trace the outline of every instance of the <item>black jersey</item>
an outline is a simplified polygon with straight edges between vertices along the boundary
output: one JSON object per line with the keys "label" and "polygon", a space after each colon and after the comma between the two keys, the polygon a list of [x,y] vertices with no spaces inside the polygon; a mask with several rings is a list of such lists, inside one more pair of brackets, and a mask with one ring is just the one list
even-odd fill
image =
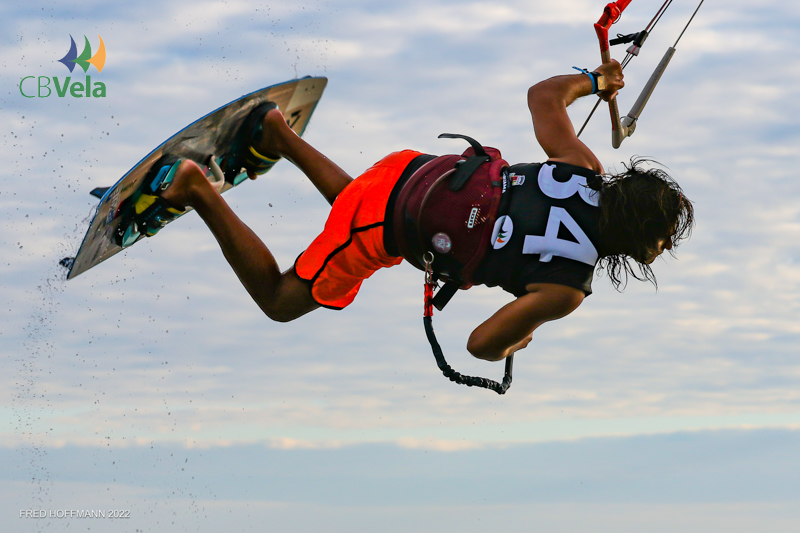
{"label": "black jersey", "polygon": [[598,226],[598,192],[587,187],[587,179],[596,175],[593,170],[558,162],[549,162],[540,164],[519,164],[508,167],[503,200],[495,225],[490,248],[474,275],[474,281],[489,286],[499,286],[516,296],[527,294],[526,286],[531,283],[554,283],[576,288],[590,295],[594,268],[598,258],[599,231]]}

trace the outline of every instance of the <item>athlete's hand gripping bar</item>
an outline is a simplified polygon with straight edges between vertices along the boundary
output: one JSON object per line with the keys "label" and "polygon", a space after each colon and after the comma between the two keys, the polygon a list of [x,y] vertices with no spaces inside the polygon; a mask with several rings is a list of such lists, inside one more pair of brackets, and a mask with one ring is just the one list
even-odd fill
{"label": "athlete's hand gripping bar", "polygon": [[[661,78],[675,52],[678,43],[705,0],[701,0],[694,12],[673,46],[668,49],[654,71],[628,114],[620,119],[616,97],[609,100],[609,106],[612,123],[612,146],[617,149],[626,137],[632,135],[636,127],[636,122]],[[617,21],[626,7],[630,4],[631,0],[618,0],[607,5],[599,21],[594,26],[600,44],[602,63],[611,62],[610,46],[608,34],[611,25]],[[614,40],[619,44],[633,41],[633,45],[627,50],[628,58],[622,63],[623,69],[630,56],[637,55],[643,43],[667,7],[671,4],[671,0],[667,0],[644,31]]]}
{"label": "athlete's hand gripping bar", "polygon": [[[601,55],[601,59],[604,64],[611,62],[610,47],[608,33],[610,28],[619,18],[626,7],[630,4],[631,0],[616,0],[618,1],[607,4],[599,21],[593,25],[599,40]],[[627,128],[623,126],[620,120],[618,104],[615,97],[608,101],[612,124],[612,145],[617,149],[621,144],[623,139],[629,135]]]}

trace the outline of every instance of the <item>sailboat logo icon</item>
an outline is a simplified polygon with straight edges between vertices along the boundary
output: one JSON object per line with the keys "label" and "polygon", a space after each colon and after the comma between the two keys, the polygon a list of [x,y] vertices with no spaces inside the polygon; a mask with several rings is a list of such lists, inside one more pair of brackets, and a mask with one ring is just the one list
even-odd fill
{"label": "sailboat logo icon", "polygon": [[99,44],[96,54],[92,55],[91,46],[88,39],[84,36],[85,41],[84,48],[79,56],[77,52],[77,47],[75,42],[70,34],[71,44],[70,49],[64,57],[58,61],[62,63],[68,68],[71,73],[74,69],[76,64],[80,66],[84,72],[88,71],[90,65],[94,65],[98,72],[102,72],[106,58],[106,53],[104,43],[101,37],[98,34]]}

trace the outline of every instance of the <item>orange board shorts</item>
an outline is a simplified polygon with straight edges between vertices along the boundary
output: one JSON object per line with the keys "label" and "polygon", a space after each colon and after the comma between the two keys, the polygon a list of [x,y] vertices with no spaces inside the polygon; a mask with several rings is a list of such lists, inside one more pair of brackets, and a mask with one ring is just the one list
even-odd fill
{"label": "orange board shorts", "polygon": [[386,268],[402,263],[402,258],[389,255],[385,249],[383,239],[386,210],[391,192],[408,164],[422,153],[409,150],[392,153],[378,162],[344,188],[334,202],[323,231],[299,257],[295,263],[295,269],[298,276],[309,283],[312,298],[321,306],[333,309],[342,309],[353,301],[363,281],[380,268]]}

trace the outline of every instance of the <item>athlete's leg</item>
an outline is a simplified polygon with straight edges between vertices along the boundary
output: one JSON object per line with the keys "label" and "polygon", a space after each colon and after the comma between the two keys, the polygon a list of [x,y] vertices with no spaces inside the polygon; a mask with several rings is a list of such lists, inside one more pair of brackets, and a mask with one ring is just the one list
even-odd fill
{"label": "athlete's leg", "polygon": [[311,297],[308,285],[295,274],[294,267],[282,274],[276,261],[267,247],[249,227],[242,222],[212,185],[194,161],[184,161],[180,166],[170,186],[160,194],[162,198],[178,207],[192,206],[205,222],[217,240],[225,257],[250,295],[268,317],[274,320],[284,322],[297,318],[320,306]]}
{"label": "athlete's leg", "polygon": [[264,116],[262,137],[255,149],[269,158],[283,157],[295,164],[310,180],[323,195],[331,205],[338,195],[353,179],[344,171],[333,162],[302,139],[289,127],[279,109],[272,109]]}

